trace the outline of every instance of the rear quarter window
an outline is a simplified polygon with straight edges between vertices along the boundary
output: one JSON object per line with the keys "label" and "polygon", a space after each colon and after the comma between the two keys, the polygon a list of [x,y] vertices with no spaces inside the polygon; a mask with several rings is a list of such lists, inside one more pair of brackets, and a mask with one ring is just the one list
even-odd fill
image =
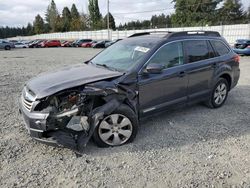
{"label": "rear quarter window", "polygon": [[210,41],[215,51],[216,51],[219,56],[225,55],[229,53],[230,52],[229,48],[223,43],[224,42],[212,40]]}

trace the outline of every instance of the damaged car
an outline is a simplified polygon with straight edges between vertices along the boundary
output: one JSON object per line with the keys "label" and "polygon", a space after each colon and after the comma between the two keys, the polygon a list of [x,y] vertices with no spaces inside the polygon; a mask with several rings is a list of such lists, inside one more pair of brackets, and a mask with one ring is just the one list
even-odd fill
{"label": "damaged car", "polygon": [[119,146],[131,142],[136,136],[139,122],[144,118],[175,106],[201,102],[205,102],[210,108],[219,108],[225,103],[229,91],[236,86],[240,76],[239,63],[239,57],[231,49],[227,42],[216,32],[202,32],[150,33],[140,33],[118,42],[100,53],[85,63],[40,75],[28,81],[23,90],[20,100],[20,112],[24,118],[27,129],[31,137],[38,141],[53,145],[62,146],[82,152],[91,137],[99,147]]}

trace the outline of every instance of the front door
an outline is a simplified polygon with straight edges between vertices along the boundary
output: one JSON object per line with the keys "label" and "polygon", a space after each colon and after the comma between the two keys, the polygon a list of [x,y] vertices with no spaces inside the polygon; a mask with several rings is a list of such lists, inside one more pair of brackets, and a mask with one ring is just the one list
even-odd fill
{"label": "front door", "polygon": [[[173,104],[186,102],[187,98],[187,88],[188,80],[186,74],[183,55],[183,51],[182,42],[174,42],[172,43],[166,44],[159,49],[151,58],[142,71],[139,76],[138,84],[139,90],[139,103],[141,111],[139,112],[143,115],[148,113],[165,107]],[[146,72],[146,67],[151,64],[160,64],[164,66],[164,70],[160,73],[152,73]]]}

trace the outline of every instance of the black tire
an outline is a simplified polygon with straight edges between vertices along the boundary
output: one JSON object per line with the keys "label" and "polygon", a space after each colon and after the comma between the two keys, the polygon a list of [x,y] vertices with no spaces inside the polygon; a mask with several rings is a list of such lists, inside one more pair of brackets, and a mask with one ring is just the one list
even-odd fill
{"label": "black tire", "polygon": [[5,46],[5,50],[11,50],[11,47],[9,46]]}
{"label": "black tire", "polygon": [[120,107],[111,114],[109,116],[111,115],[114,114],[120,114],[128,118],[130,121],[132,125],[132,133],[128,140],[125,142],[119,145],[111,145],[104,142],[100,137],[99,132],[99,128],[101,124],[101,123],[107,116],[102,120],[100,121],[98,126],[96,128],[93,135],[93,139],[95,143],[98,147],[111,147],[120,146],[131,142],[135,139],[138,129],[138,121],[137,117],[131,108],[130,108],[126,105],[121,105]]}
{"label": "black tire", "polygon": [[[207,100],[206,105],[210,108],[221,108],[219,107],[223,106],[227,99],[229,90],[229,85],[227,80],[223,78],[219,78],[219,79],[214,87],[210,97],[208,101]],[[226,86],[225,91],[225,97],[223,96],[224,97],[222,101],[219,103],[216,102],[216,97],[215,97],[217,90],[217,89],[220,85],[224,85]]]}

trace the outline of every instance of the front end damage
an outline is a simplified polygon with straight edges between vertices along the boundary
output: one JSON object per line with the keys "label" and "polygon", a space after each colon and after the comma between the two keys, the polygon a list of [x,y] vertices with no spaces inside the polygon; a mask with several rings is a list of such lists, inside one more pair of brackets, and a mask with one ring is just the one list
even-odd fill
{"label": "front end damage", "polygon": [[109,115],[122,104],[126,104],[132,108],[137,116],[137,93],[134,84],[128,83],[119,84],[107,81],[103,81],[92,84],[84,85],[86,86],[66,90],[44,98],[39,100],[35,99],[35,94],[27,88],[24,89],[20,102],[20,111],[24,118],[26,126],[31,137],[38,141],[51,145],[65,147],[72,149],[81,153],[92,136],[100,120]]}

